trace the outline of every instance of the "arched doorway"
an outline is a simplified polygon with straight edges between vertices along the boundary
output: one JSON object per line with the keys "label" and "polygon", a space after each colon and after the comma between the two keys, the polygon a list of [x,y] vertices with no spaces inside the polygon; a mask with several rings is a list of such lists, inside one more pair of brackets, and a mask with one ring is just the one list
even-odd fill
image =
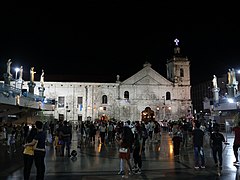
{"label": "arched doorway", "polygon": [[141,115],[142,121],[147,122],[155,119],[154,113],[153,109],[152,111],[150,107],[146,107],[144,111],[141,112]]}
{"label": "arched doorway", "polygon": [[109,117],[105,114],[101,114],[98,118],[98,122],[108,122],[109,121]]}

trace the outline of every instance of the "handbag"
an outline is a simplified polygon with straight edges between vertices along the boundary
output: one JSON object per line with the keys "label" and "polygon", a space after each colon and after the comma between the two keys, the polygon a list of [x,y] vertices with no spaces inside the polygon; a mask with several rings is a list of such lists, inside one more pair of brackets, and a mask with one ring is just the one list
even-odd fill
{"label": "handbag", "polygon": [[120,148],[119,151],[121,153],[127,153],[128,151],[128,149],[126,148]]}
{"label": "handbag", "polygon": [[23,154],[32,155],[34,155],[34,151],[33,146],[26,146],[24,149]]}

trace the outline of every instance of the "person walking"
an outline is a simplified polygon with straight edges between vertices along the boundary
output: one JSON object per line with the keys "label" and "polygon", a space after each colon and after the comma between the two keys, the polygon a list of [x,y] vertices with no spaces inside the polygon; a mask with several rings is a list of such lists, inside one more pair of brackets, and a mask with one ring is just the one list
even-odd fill
{"label": "person walking", "polygon": [[182,147],[187,147],[188,145],[188,137],[189,139],[188,134],[188,129],[189,123],[185,120],[183,120],[183,123],[181,127],[182,133]]}
{"label": "person walking", "polygon": [[173,147],[174,157],[178,157],[180,154],[180,147],[182,140],[182,134],[180,130],[180,128],[178,131],[173,134],[173,138],[172,139],[173,143]]}
{"label": "person walking", "polygon": [[[121,147],[121,143],[123,127],[123,123],[121,122],[120,121],[117,125],[115,131],[116,129],[116,137],[115,139],[118,146],[118,151]],[[120,157],[119,171],[118,174],[120,175],[124,175],[124,166],[123,159]],[[118,154],[120,155],[120,153]]]}
{"label": "person walking", "polygon": [[[200,124],[201,126],[200,122],[196,121],[195,123],[195,127],[193,131],[192,132],[193,139],[194,155],[195,165],[195,169],[199,169],[200,166],[203,170],[205,167],[205,161],[204,157],[203,144],[204,133],[200,128]],[[199,163],[199,156],[201,160],[201,163]]]}
{"label": "person walking", "polygon": [[[212,149],[213,157],[215,164],[216,167],[218,167],[222,168],[222,152],[223,150],[222,143],[227,141],[225,141],[225,138],[223,134],[219,132],[220,126],[219,128],[219,124],[215,124],[214,127],[213,132],[210,138],[210,145]],[[217,157],[218,155],[218,159]]]}
{"label": "person walking", "polygon": [[[32,166],[34,159],[34,147],[32,146],[26,146],[24,149],[23,154],[24,168],[23,172],[24,176],[24,180],[28,180],[30,179],[30,175]],[[37,130],[34,126],[30,131],[28,136],[26,138],[26,142],[28,143],[32,142],[37,133]]]}
{"label": "person walking", "polygon": [[132,147],[133,143],[134,136],[131,130],[128,126],[124,126],[123,128],[122,137],[119,142],[120,146],[119,154],[119,158],[124,160],[125,161],[124,168],[124,176],[123,174],[122,178],[128,178],[129,173],[129,169],[131,173],[132,171],[132,170],[130,162],[130,154],[131,148],[129,147]]}
{"label": "person walking", "polygon": [[71,157],[70,150],[71,152],[70,148],[72,137],[72,133],[71,126],[69,126],[67,121],[65,121],[64,120],[63,125],[60,129],[59,132],[60,130],[60,134],[59,134],[61,137],[63,143],[61,147],[61,154],[62,152],[61,156],[64,156],[65,153],[64,152],[66,146],[67,156],[70,157]]}
{"label": "person walking", "polygon": [[44,132],[43,131],[43,123],[40,121],[36,121],[35,125],[37,129],[37,133],[36,135],[33,139],[33,141],[24,145],[24,148],[28,146],[35,146],[34,151],[34,160],[37,173],[36,174],[36,180],[44,180],[45,168],[45,164],[44,159],[46,154],[45,145],[46,137]]}
{"label": "person walking", "polygon": [[142,156],[143,140],[142,131],[141,129],[136,131],[135,132],[134,136],[133,151],[134,167],[132,170],[133,170],[134,174],[141,174],[142,162]]}
{"label": "person walking", "polygon": [[240,146],[240,120],[237,125],[237,126],[234,127],[233,130],[235,133],[234,141],[233,143],[233,147],[234,155],[236,160],[235,160],[234,164],[238,164],[239,163],[238,150]]}

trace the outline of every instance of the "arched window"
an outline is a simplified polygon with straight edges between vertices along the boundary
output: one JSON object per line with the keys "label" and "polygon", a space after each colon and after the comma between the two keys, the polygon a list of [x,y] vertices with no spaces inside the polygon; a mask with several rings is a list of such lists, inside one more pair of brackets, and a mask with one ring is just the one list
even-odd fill
{"label": "arched window", "polygon": [[102,104],[107,104],[107,97],[108,96],[104,95],[102,97]]}
{"label": "arched window", "polygon": [[182,67],[180,70],[180,77],[184,77],[184,71]]}
{"label": "arched window", "polygon": [[129,92],[127,91],[124,92],[124,97],[125,99],[129,99]]}
{"label": "arched window", "polygon": [[171,100],[171,96],[170,92],[166,92],[166,100]]}

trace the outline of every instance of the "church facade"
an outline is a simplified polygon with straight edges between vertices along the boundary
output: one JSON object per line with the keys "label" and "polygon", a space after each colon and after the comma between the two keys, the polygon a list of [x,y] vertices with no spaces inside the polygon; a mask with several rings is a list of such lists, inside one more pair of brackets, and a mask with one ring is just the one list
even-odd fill
{"label": "church facade", "polygon": [[[142,120],[147,121],[152,119],[159,120],[177,120],[182,117],[186,117],[191,112],[192,104],[190,92],[191,88],[190,81],[190,62],[187,57],[180,56],[180,47],[176,44],[172,58],[168,60],[166,65],[167,69],[167,76],[166,78],[161,75],[152,68],[150,63],[146,62],[141,70],[124,81],[121,81],[118,75],[115,83],[104,83],[98,82],[94,83],[80,82],[44,82],[44,96],[56,99],[56,105],[54,109],[55,110],[45,113],[53,115],[55,119],[59,119],[77,122],[77,121],[94,120],[119,120],[124,121],[128,120],[133,121],[138,121]],[[36,82],[36,87],[41,86],[40,82]]]}

